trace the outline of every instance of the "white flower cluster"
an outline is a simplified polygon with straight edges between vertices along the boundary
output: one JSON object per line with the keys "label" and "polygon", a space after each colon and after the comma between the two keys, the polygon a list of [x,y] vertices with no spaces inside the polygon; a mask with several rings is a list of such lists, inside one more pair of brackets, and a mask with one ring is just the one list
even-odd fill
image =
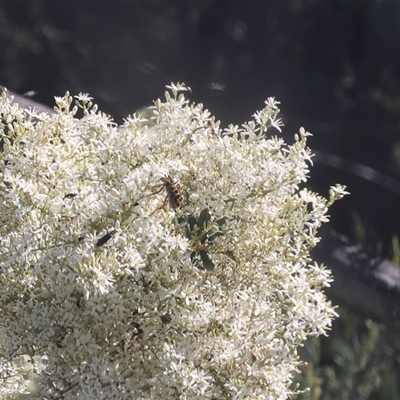
{"label": "white flower cluster", "polygon": [[271,97],[262,111],[255,113],[253,121],[221,131],[219,124],[202,105],[189,103],[181,92],[189,88],[179,84],[169,86],[165,102],[157,100],[149,110],[151,117],[132,115],[119,127],[95,106],[86,94],[56,98],[55,113],[51,115],[18,108],[3,92],[0,102],[1,164],[0,193],[0,398],[11,398],[24,390],[27,375],[34,378],[36,386],[32,399],[191,399],[287,399],[294,389],[289,387],[299,364],[297,349],[308,336],[325,334],[335,313],[321,290],[330,283],[330,272],[312,262],[308,253],[318,241],[317,230],[328,219],[326,213],[329,206],[346,193],[341,186],[334,187],[329,200],[299,187],[307,178],[311,152],[306,146],[307,133],[302,128],[291,146],[266,132],[272,127],[280,129],[278,103]]}

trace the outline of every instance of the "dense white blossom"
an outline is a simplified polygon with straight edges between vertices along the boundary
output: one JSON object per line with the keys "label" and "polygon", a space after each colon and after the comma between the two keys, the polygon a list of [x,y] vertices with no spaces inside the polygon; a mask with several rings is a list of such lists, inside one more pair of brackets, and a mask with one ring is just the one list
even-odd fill
{"label": "dense white blossom", "polygon": [[[99,110],[88,95],[56,97],[55,114],[49,114],[21,109],[3,93],[0,102],[0,131],[2,138],[0,193],[0,398],[9,398],[25,390],[27,376],[35,379],[36,388],[32,399],[188,399],[286,399],[292,393],[291,382],[299,364],[297,349],[308,336],[325,334],[335,313],[322,291],[330,282],[330,272],[311,261],[309,253],[318,241],[317,229],[328,220],[327,208],[346,193],[341,185],[331,189],[329,200],[303,188],[308,176],[311,153],[306,144],[308,133],[302,128],[291,146],[274,135],[273,128],[280,129],[278,102],[269,97],[264,109],[254,114],[254,120],[221,130],[219,124],[201,104],[191,104],[181,92],[190,90],[182,84],[170,84],[165,101],[157,100],[147,113],[129,116],[120,127]],[[175,208],[170,205],[161,179],[169,176],[183,189],[183,202]]]}

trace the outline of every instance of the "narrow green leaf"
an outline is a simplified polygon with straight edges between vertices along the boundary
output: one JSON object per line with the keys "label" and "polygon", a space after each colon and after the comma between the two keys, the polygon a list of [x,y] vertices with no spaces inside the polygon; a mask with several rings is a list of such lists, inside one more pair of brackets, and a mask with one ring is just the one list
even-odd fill
{"label": "narrow green leaf", "polygon": [[206,223],[210,221],[211,217],[211,216],[207,207],[206,209],[203,209],[200,214],[198,219],[197,224],[200,230],[200,232],[204,230],[204,225],[205,227]]}
{"label": "narrow green leaf", "polygon": [[203,263],[204,268],[207,270],[213,270],[215,269],[215,265],[210,256],[205,250],[200,250],[199,254]]}

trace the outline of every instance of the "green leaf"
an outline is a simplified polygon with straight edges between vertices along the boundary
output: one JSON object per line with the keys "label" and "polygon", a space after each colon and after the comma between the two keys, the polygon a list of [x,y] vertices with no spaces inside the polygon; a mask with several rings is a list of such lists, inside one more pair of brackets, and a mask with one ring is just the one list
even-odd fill
{"label": "green leaf", "polygon": [[211,220],[211,216],[209,212],[208,208],[204,209],[203,209],[200,214],[198,219],[197,224],[200,230],[200,232],[204,230],[205,225]]}
{"label": "green leaf", "polygon": [[215,265],[210,256],[205,250],[200,250],[199,252],[203,265],[206,270],[213,270],[215,269]]}
{"label": "green leaf", "polygon": [[214,270],[215,269],[215,265],[210,256],[205,250],[201,250],[199,251],[193,251],[190,256],[191,258],[192,263],[198,267],[200,269],[210,270]]}
{"label": "green leaf", "polygon": [[215,232],[211,232],[207,237],[208,241],[211,242],[215,239],[220,236],[221,236],[225,235],[221,232],[217,231]]}
{"label": "green leaf", "polygon": [[225,217],[223,217],[217,220],[216,221],[217,225],[220,227],[221,227],[226,224],[226,220],[227,218]]}

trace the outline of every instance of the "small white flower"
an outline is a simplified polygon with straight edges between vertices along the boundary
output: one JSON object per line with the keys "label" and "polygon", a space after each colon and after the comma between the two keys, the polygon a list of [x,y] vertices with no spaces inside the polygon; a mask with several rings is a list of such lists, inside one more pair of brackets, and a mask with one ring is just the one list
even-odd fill
{"label": "small white flower", "polygon": [[80,92],[78,95],[74,96],[78,101],[83,102],[85,103],[93,100],[93,98],[89,96],[89,94],[88,93],[84,93]]}

